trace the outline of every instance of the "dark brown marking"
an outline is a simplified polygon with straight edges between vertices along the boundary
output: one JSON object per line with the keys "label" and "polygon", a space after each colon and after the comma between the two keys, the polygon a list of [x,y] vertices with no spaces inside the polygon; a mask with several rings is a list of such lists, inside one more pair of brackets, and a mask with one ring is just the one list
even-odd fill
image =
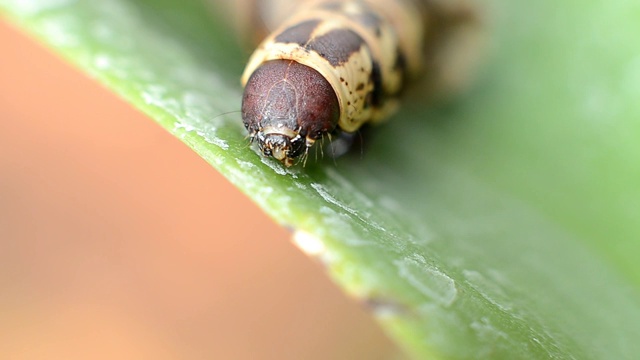
{"label": "dark brown marking", "polygon": [[372,100],[372,93],[370,93],[372,92],[368,93],[364,103],[363,105],[363,109],[367,109],[371,106]]}
{"label": "dark brown marking", "polygon": [[311,35],[321,21],[316,19],[305,21],[290,27],[284,30],[279,34],[275,38],[275,42],[286,43],[296,43],[302,46],[308,43],[311,39]]}
{"label": "dark brown marking", "polygon": [[395,51],[396,55],[394,63],[393,68],[396,71],[400,71],[404,74],[406,71],[406,67],[407,65],[405,56],[401,49],[397,48]]}
{"label": "dark brown marking", "polygon": [[382,103],[383,93],[381,73],[379,64],[375,60],[372,64],[372,71],[370,77],[370,81],[373,82],[373,88],[371,92],[371,104],[375,107],[379,107]]}
{"label": "dark brown marking", "polygon": [[381,29],[382,21],[379,16],[374,13],[370,11],[365,11],[365,12],[358,14],[354,17],[355,21],[359,23],[365,27],[373,30],[377,38],[381,36]]}
{"label": "dark brown marking", "polygon": [[356,91],[360,91],[364,89],[365,84],[363,83],[359,83],[356,88]]}
{"label": "dark brown marking", "polygon": [[358,51],[365,43],[363,39],[353,31],[346,29],[336,29],[315,38],[308,43],[306,47],[307,49],[315,51],[329,62],[332,66],[339,66],[347,62],[352,55]]}

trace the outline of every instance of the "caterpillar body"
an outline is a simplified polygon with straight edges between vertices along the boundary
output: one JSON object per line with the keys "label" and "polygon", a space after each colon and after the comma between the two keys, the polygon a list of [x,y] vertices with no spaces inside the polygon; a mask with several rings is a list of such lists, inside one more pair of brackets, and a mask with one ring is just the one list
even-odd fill
{"label": "caterpillar body", "polygon": [[[255,141],[264,156],[273,157],[288,167],[301,155],[305,157],[316,141],[326,136],[355,132],[365,123],[375,123],[385,119],[396,110],[399,96],[409,80],[416,77],[427,64],[434,63],[435,44],[440,44],[444,28],[466,11],[443,11],[444,7],[436,4],[439,0],[420,2],[409,0],[306,0],[285,2],[279,0],[279,9],[291,9],[286,16],[281,13],[269,17],[273,19],[284,18],[281,24],[262,41],[250,58],[241,79],[244,89],[242,101],[242,119],[251,141]],[[259,16],[263,21],[268,17],[264,11]],[[259,2],[253,9],[260,9]]]}

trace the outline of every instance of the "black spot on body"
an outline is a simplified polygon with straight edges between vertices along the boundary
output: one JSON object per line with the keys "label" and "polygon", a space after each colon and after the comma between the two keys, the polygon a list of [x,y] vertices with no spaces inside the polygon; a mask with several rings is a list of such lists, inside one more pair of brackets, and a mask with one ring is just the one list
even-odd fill
{"label": "black spot on body", "polygon": [[396,52],[396,55],[393,67],[393,69],[397,71],[401,71],[404,74],[406,71],[406,58],[404,54],[401,50],[401,49],[397,48],[395,52]]}
{"label": "black spot on body", "polygon": [[[393,68],[394,71],[399,72],[402,80],[402,85],[403,85],[409,81],[409,75],[407,69],[407,61],[405,55],[399,47],[396,51],[396,57]],[[405,86],[400,86],[395,92],[387,95],[391,97],[395,97],[402,93],[405,88]]]}
{"label": "black spot on body", "polygon": [[368,93],[363,105],[363,109],[367,109],[371,106],[372,100],[371,101],[372,95],[371,97],[372,93]]}
{"label": "black spot on body", "polygon": [[372,64],[372,70],[370,80],[373,84],[373,88],[371,92],[371,96],[370,100],[372,105],[375,107],[381,106],[382,102],[383,94],[382,81],[380,67],[378,63],[374,61]]}
{"label": "black spot on body", "polygon": [[308,20],[287,28],[275,37],[275,42],[286,43],[296,43],[302,46],[308,43],[311,38],[311,35],[321,21],[321,20],[313,19],[315,20]]}
{"label": "black spot on body", "polygon": [[370,11],[366,11],[362,13],[355,16],[355,21],[356,21],[368,29],[372,29],[377,37],[381,37],[381,29],[382,21],[379,16],[374,13]]}
{"label": "black spot on body", "polygon": [[351,56],[358,51],[365,43],[363,39],[353,31],[346,29],[336,29],[315,38],[308,43],[306,47],[307,49],[315,51],[329,62],[332,66],[340,66],[348,61]]}

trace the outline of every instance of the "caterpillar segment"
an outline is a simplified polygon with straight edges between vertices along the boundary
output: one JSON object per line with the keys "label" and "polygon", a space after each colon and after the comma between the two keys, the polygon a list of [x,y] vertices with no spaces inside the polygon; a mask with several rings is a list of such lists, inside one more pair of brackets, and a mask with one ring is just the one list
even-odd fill
{"label": "caterpillar segment", "polygon": [[284,166],[292,166],[295,158],[306,153],[315,141],[328,134],[339,132],[354,133],[365,123],[381,121],[390,115],[397,107],[397,98],[406,80],[419,71],[421,63],[422,21],[412,3],[399,0],[390,0],[379,2],[359,0],[335,1],[303,1],[285,22],[261,43],[250,58],[242,77],[242,83],[245,87],[242,103],[242,118],[252,140],[256,141],[264,156],[271,156],[283,162]]}
{"label": "caterpillar segment", "polygon": [[[239,0],[231,4],[245,39],[266,36],[250,57],[242,77],[242,83],[245,89],[242,101],[242,119],[251,139],[256,142],[264,156],[274,157],[290,167],[298,156],[305,156],[317,140],[334,135],[352,135],[365,124],[379,122],[389,117],[397,108],[399,96],[410,80],[422,74],[421,99],[433,100],[447,97],[467,88],[485,44],[481,11],[476,0]],[[344,147],[348,140],[333,148]]]}

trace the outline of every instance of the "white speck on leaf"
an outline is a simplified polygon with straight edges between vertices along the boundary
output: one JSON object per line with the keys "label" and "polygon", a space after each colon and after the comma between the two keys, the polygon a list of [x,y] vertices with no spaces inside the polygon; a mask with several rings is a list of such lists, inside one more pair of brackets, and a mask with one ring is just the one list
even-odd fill
{"label": "white speck on leaf", "polygon": [[[491,356],[495,349],[496,344],[511,342],[511,340],[506,333],[495,327],[487,317],[483,317],[470,323],[470,327],[475,332],[478,339],[481,340],[482,344],[475,354],[477,358],[493,358]],[[517,344],[512,344],[512,346],[517,346]]]}
{"label": "white speck on leaf", "polygon": [[296,246],[302,251],[309,256],[316,257],[320,257],[324,255],[326,250],[324,243],[316,236],[309,233],[303,230],[297,230],[293,235],[293,241]]}
{"label": "white speck on leaf", "polygon": [[265,156],[260,156],[261,162],[269,167],[275,172],[280,175],[286,175],[287,173],[283,165],[276,160],[271,158],[263,157]]}
{"label": "white speck on leaf", "polygon": [[338,207],[367,225],[374,228],[384,234],[389,236],[393,238],[397,238],[396,234],[389,231],[378,223],[374,221],[367,219],[359,214],[356,210],[345,204],[337,199],[326,190],[321,184],[317,183],[311,183],[311,185],[318,193],[324,200]]}
{"label": "white speck on leaf", "polygon": [[187,132],[190,132],[195,130],[195,127],[189,124],[185,124],[181,122],[176,122],[174,125],[174,131],[178,130],[179,129],[183,129]]}
{"label": "white speck on leaf", "polygon": [[77,27],[77,23],[71,19],[66,19],[61,16],[57,17],[45,18],[42,22],[42,32],[47,33],[48,41],[52,44],[64,48],[77,47],[82,42],[79,36],[80,32],[74,32],[74,27]]}
{"label": "white speck on leaf", "polygon": [[359,218],[358,213],[353,209],[344,204],[336,199],[330,194],[327,191],[321,184],[317,183],[311,183],[311,185],[318,193],[324,200],[339,207],[343,210],[350,214]]}
{"label": "white speck on leaf", "polygon": [[11,6],[18,12],[23,13],[21,14],[32,16],[42,12],[55,10],[55,9],[68,6],[75,2],[75,0],[16,0],[11,2]]}
{"label": "white speck on leaf", "polygon": [[394,262],[398,269],[401,277],[405,279],[420,292],[424,295],[433,300],[438,304],[447,307],[453,304],[457,296],[457,289],[454,280],[436,268],[428,264],[422,255],[414,255]]}
{"label": "white speck on leaf", "polygon": [[210,138],[205,136],[202,132],[197,132],[197,134],[201,136],[209,143],[215,145],[224,150],[228,150],[229,146],[227,142],[222,139],[215,137]]}
{"label": "white speck on leaf", "polygon": [[486,317],[482,317],[479,321],[473,321],[470,326],[478,335],[478,337],[488,343],[491,343],[501,338],[506,339],[508,338],[507,334],[499,330],[491,324],[490,320]]}
{"label": "white speck on leaf", "polygon": [[111,66],[111,62],[110,58],[106,55],[102,54],[99,54],[95,56],[94,60],[94,64],[98,70],[106,70],[110,68]]}
{"label": "white speck on leaf", "polygon": [[466,279],[466,283],[479,293],[482,297],[502,311],[507,312],[512,312],[512,305],[506,301],[508,297],[501,288],[498,282],[488,279],[479,272],[471,270],[464,270],[463,274]]}
{"label": "white speck on leaf", "polygon": [[253,163],[238,159],[236,159],[237,164],[244,170],[252,170],[256,168],[256,167]]}
{"label": "white speck on leaf", "polygon": [[352,226],[352,220],[347,214],[338,212],[327,206],[320,206],[319,211],[325,218],[324,226],[328,229],[339,229],[341,236],[341,240],[346,245],[354,247],[371,246],[372,242],[359,236]]}

